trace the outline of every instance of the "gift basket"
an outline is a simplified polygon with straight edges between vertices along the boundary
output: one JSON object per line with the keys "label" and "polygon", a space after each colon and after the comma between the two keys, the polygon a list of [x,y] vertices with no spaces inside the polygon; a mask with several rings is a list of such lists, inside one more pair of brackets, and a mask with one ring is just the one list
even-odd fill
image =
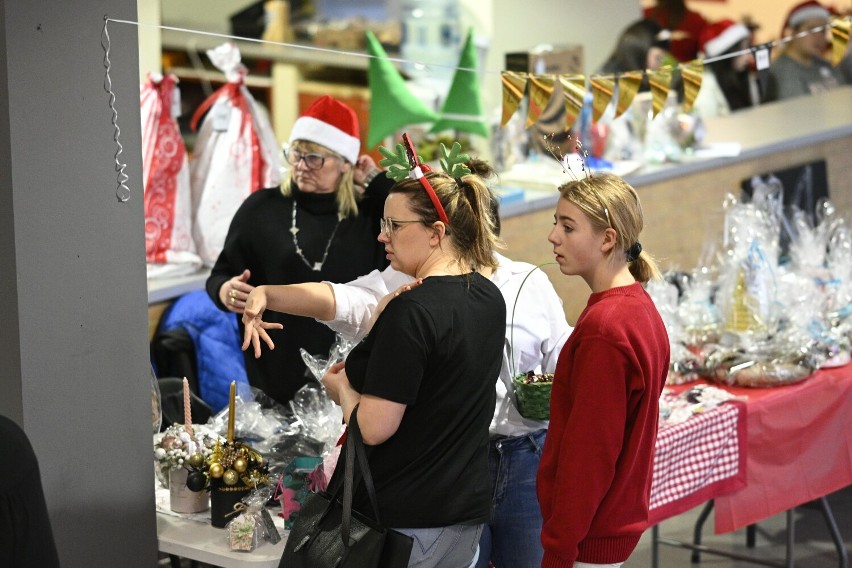
{"label": "gift basket", "polygon": [[[852,237],[846,223],[827,200],[819,201],[813,214],[791,207],[783,210],[779,188],[771,183],[754,184],[754,194],[751,203],[744,203],[731,196],[726,199],[723,238],[719,254],[691,274],[675,278],[679,292],[675,301],[672,295],[649,286],[649,291],[665,320],[672,345],[671,365],[667,384],[680,384],[702,379],[730,386],[765,388],[793,384],[806,379],[820,368],[847,364],[850,360],[852,297]],[[782,255],[781,234],[787,242],[787,250]]]}
{"label": "gift basket", "polygon": [[523,417],[538,420],[549,420],[551,393],[554,375],[550,373],[537,373],[529,372],[515,376],[513,380],[518,409]]}

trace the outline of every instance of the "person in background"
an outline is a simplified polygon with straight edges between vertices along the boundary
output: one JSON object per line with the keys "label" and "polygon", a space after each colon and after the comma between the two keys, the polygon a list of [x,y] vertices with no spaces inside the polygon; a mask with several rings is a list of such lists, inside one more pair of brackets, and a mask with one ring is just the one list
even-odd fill
{"label": "person in background", "polygon": [[552,389],[549,430],[540,465],[537,490],[543,517],[542,543],[545,550],[542,568],[561,567],[620,566],[631,554],[648,524],[649,501],[660,397],[669,367],[669,342],[664,323],[642,284],[661,275],[653,259],[643,251],[638,239],[644,223],[638,193],[621,178],[612,174],[599,174],[562,185],[554,217],[554,226],[548,237],[562,274],[582,277],[592,293],[559,357]]}
{"label": "person in background", "polygon": [[[294,124],[285,154],[291,169],[282,186],[260,190],[247,198],[233,217],[223,249],[206,283],[207,293],[220,309],[242,314],[248,294],[259,284],[281,284],[327,280],[347,281],[387,265],[382,246],[374,240],[379,231],[385,197],[392,181],[379,172],[371,158],[358,155],[361,145],[357,115],[351,108],[332,97],[324,96],[314,102]],[[246,354],[245,362],[249,383],[284,405],[309,379],[299,349],[304,348],[309,354],[326,356],[335,335],[324,326],[310,319],[288,315],[274,315],[284,329],[271,332],[281,347],[260,360]],[[365,191],[356,190],[356,184],[363,186]]]}
{"label": "person in background", "polygon": [[[837,71],[823,56],[829,44],[827,38],[828,33],[827,29],[805,34],[784,44],[779,55],[770,65],[767,86],[764,96],[765,101],[782,100],[826,91],[836,87],[843,82]],[[791,36],[826,26],[829,22],[830,12],[816,0],[809,0],[793,7],[786,18],[782,36]]]}
{"label": "person in background", "polygon": [[[754,106],[760,102],[752,97],[756,91],[752,85],[753,81],[750,67],[752,55],[749,49],[750,30],[744,24],[736,23],[731,20],[723,20],[708,25],[701,36],[702,56],[707,60],[719,59],[705,63],[701,86],[693,106],[697,114],[703,118],[728,115],[733,111]],[[734,56],[730,55],[740,51],[744,52]]]}
{"label": "person in background", "polygon": [[15,567],[59,568],[60,564],[42,486],[39,464],[27,435],[19,425],[7,417],[0,415],[0,566]]}
{"label": "person in background", "polygon": [[699,39],[708,21],[699,13],[688,9],[685,0],[657,0],[654,6],[643,9],[643,17],[654,21],[663,28],[671,32],[671,53],[679,62],[686,62],[696,58],[699,50]]}
{"label": "person in background", "polygon": [[[480,544],[479,567],[487,567],[490,560],[497,567],[538,568],[543,553],[540,540],[541,516],[535,492],[535,480],[548,422],[525,418],[519,413],[512,380],[520,371],[552,373],[556,365],[556,359],[571,330],[565,318],[562,303],[547,276],[531,264],[514,261],[495,253],[497,266],[489,278],[499,289],[506,305],[505,340],[500,371],[496,383],[497,401],[490,427],[489,462],[493,514],[491,520],[484,528]],[[308,283],[274,287],[266,296],[266,306],[253,304],[250,312],[265,309],[316,318],[348,339],[358,342],[366,335],[381,308],[393,295],[417,285],[413,278],[390,266],[382,271],[376,270],[349,283]],[[466,165],[484,181],[495,175],[490,165],[479,160],[470,160]],[[499,235],[498,201],[492,200],[491,211]]]}
{"label": "person in background", "polygon": [[[350,352],[345,363],[334,364],[322,380],[330,397],[341,406],[347,424],[356,406],[383,523],[416,539],[408,566],[465,568],[475,563],[482,528],[491,513],[488,477],[488,428],[495,409],[494,377],[499,373],[507,307],[498,289],[487,277],[497,267],[494,255],[496,236],[493,217],[489,213],[491,192],[478,176],[452,169],[452,174],[426,171],[413,163],[413,176],[394,184],[386,201],[379,241],[384,246],[393,268],[423,282],[388,302],[365,339]],[[252,292],[244,317],[250,336],[245,345],[268,341],[260,307],[270,303],[263,297],[276,295],[276,287],[259,286]],[[363,486],[355,490],[353,507],[369,511]],[[339,458],[345,460],[346,448]]]}
{"label": "person in background", "polygon": [[[645,107],[650,108],[649,78],[645,75],[638,89],[639,95],[634,99],[634,103],[619,117],[615,117],[618,94],[617,82],[611,102],[597,123],[591,124],[592,97],[588,93],[586,99],[587,115],[581,118],[590,132],[595,132],[599,138],[605,140],[603,156],[607,161],[643,160],[644,143],[643,132],[647,132],[645,125],[647,113],[639,109]],[[652,20],[638,20],[627,26],[621,33],[611,54],[598,72],[604,74],[614,74],[628,71],[649,70],[657,69],[665,63],[666,59],[672,59],[668,51],[670,33]],[[589,147],[589,140],[583,140],[584,146]]]}
{"label": "person in background", "polygon": [[838,69],[841,76],[845,84],[852,85],[852,49],[848,49],[846,54],[840,61],[838,65]]}
{"label": "person in background", "polygon": [[[670,46],[670,34],[660,24],[648,19],[634,21],[622,31],[611,54],[598,71],[600,73],[615,73],[635,70],[656,69],[663,65]],[[648,90],[647,77],[643,82],[640,90]]]}

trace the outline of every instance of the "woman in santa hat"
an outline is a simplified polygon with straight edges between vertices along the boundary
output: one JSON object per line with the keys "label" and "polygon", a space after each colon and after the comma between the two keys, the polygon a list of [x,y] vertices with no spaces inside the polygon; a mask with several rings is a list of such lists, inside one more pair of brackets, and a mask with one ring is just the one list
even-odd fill
{"label": "woman in santa hat", "polygon": [[[263,189],[249,196],[234,215],[222,250],[206,283],[207,293],[220,309],[242,314],[248,294],[258,285],[329,281],[344,282],[387,265],[383,247],[377,240],[386,196],[393,182],[380,172],[371,158],[359,155],[361,144],[358,118],[354,110],[330,96],[323,96],[312,104],[294,124],[285,153],[290,169],[281,187]],[[259,359],[248,353],[245,360],[249,383],[285,405],[310,378],[299,349],[326,358],[334,338],[334,332],[312,319],[284,314],[270,314],[284,329],[272,331],[277,348]],[[243,334],[242,323],[238,318],[241,338]]]}
{"label": "woman in santa hat", "polygon": [[706,26],[701,38],[702,54],[705,59],[704,72],[699,92],[694,102],[693,108],[701,117],[723,116],[740,109],[756,105],[759,101],[756,86],[752,80],[750,66],[752,55],[748,50],[750,43],[750,30],[743,24],[728,20],[723,20]]}
{"label": "woman in santa hat", "polygon": [[773,62],[769,70],[769,77],[764,99],[768,101],[774,101],[822,92],[840,85],[842,81],[838,73],[823,56],[828,46],[827,34],[830,12],[816,0],[809,0],[793,7],[785,20],[784,36],[794,38],[783,45],[781,53]]}

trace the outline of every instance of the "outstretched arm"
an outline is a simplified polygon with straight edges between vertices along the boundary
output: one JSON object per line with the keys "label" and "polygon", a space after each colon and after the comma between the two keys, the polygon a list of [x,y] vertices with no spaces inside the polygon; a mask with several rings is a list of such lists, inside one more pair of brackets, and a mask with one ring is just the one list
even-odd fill
{"label": "outstretched arm", "polygon": [[334,294],[330,286],[323,283],[302,283],[288,285],[260,286],[253,289],[246,299],[242,320],[245,327],[242,349],[246,350],[250,344],[253,346],[255,357],[260,357],[261,353],[260,341],[265,342],[270,349],[274,349],[274,343],[267,333],[268,329],[282,329],[282,325],[263,321],[263,313],[268,309],[279,312],[308,317],[321,318],[333,317],[335,310]]}

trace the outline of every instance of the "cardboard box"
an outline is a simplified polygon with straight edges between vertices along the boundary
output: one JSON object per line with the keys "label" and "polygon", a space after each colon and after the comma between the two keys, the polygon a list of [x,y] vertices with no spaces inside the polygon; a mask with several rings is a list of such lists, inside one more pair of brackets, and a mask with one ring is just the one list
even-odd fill
{"label": "cardboard box", "polygon": [[511,71],[523,71],[538,74],[584,74],[584,66],[583,49],[581,45],[565,45],[563,46],[554,46],[538,47],[528,51],[505,53],[505,69]]}

